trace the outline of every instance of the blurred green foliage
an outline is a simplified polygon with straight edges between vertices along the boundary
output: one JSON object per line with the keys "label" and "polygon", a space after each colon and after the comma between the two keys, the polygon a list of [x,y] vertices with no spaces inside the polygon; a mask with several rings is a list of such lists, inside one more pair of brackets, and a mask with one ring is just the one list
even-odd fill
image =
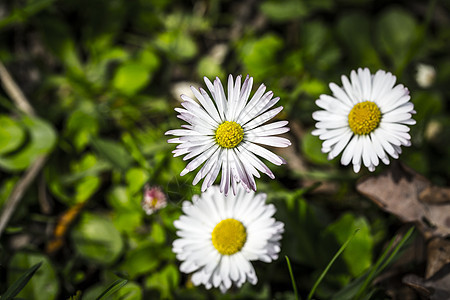
{"label": "blurred green foliage", "polygon": [[[448,109],[450,67],[448,48],[450,37],[449,2],[350,0],[215,1],[143,0],[56,1],[52,0],[6,1],[0,3],[0,59],[8,68],[39,117],[26,116],[15,107],[5,90],[0,90],[0,202],[3,207],[22,173],[41,155],[49,155],[45,167],[23,198],[0,241],[0,295],[30,266],[42,261],[42,265],[18,296],[27,299],[67,299],[82,290],[82,299],[96,299],[116,278],[114,271],[129,281],[112,295],[113,299],[294,299],[288,271],[283,258],[271,264],[255,263],[259,281],[255,288],[249,284],[224,296],[219,291],[193,287],[189,276],[180,273],[170,244],[176,237],[173,221],[179,217],[181,202],[200,192],[200,188],[191,185],[194,175],[178,176],[186,162],[172,156],[173,145],[167,143],[163,132],[181,125],[172,108],[179,106],[179,93],[189,93],[188,85],[203,86],[202,78],[219,76],[224,83],[228,74],[250,74],[257,85],[263,83],[279,97],[284,108],[280,118],[291,121],[293,153],[302,163],[273,168],[277,180],[260,179],[257,183],[259,192],[266,192],[278,210],[276,217],[286,224],[281,256],[289,255],[301,296],[305,295],[341,245],[356,228],[361,229],[332,267],[315,294],[322,299],[329,298],[353,282],[360,284],[381,253],[381,249],[400,224],[353,190],[358,176],[335,160],[330,162],[320,150],[321,142],[310,134],[314,124],[310,114],[317,109],[314,100],[322,93],[329,93],[328,82],[340,83],[340,76],[360,67],[390,70],[410,91],[417,113],[417,124],[411,130],[413,146],[405,150],[400,159],[438,184],[450,185],[450,115]],[[170,205],[152,215],[146,215],[141,206],[143,186],[147,184],[162,187]],[[421,88],[414,79],[418,62],[433,65],[438,72],[430,88]],[[56,238],[62,246],[49,252],[48,245]],[[433,4],[448,14],[433,14]],[[61,222],[68,213],[73,213],[73,221]]]}

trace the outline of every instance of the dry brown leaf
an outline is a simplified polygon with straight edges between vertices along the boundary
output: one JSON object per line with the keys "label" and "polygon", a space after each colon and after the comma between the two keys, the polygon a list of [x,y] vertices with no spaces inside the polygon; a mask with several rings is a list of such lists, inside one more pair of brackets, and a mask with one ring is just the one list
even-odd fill
{"label": "dry brown leaf", "polygon": [[403,278],[403,282],[415,290],[420,294],[428,299],[435,300],[439,300],[450,299],[450,264],[448,264],[429,279],[425,280],[414,274],[408,275]]}
{"label": "dry brown leaf", "polygon": [[434,238],[428,243],[427,248],[427,258],[426,279],[428,279],[441,269],[441,268],[450,263],[450,241],[440,238]]}
{"label": "dry brown leaf", "polygon": [[431,204],[441,204],[450,203],[450,188],[446,188],[434,186],[432,186],[420,192],[419,198],[421,202]]}
{"label": "dry brown leaf", "polygon": [[[425,203],[419,200],[421,193],[428,190],[432,187],[431,183],[424,177],[412,170],[400,164],[394,164],[390,168],[379,175],[362,179],[357,185],[358,191],[372,200],[384,210],[395,215],[405,222],[415,222],[424,235],[426,239],[433,237],[445,237],[450,235],[450,203],[441,204]],[[435,188],[430,190],[436,190]]]}

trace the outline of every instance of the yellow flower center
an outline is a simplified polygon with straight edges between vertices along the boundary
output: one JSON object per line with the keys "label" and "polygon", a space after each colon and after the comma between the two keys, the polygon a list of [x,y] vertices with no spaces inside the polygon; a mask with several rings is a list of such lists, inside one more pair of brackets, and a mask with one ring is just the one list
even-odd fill
{"label": "yellow flower center", "polygon": [[237,123],[233,121],[226,121],[219,125],[215,133],[215,139],[218,145],[219,145],[223,148],[233,148],[237,146],[243,139],[244,135],[244,131],[241,126]]}
{"label": "yellow flower center", "polygon": [[230,218],[222,221],[216,225],[212,233],[212,240],[213,246],[217,249],[220,254],[225,255],[231,255],[236,253],[241,250],[245,243],[247,238],[246,229],[240,221]]}
{"label": "yellow flower center", "polygon": [[360,135],[365,135],[370,133],[378,127],[381,119],[381,113],[377,105],[373,102],[369,101],[365,101],[357,104],[353,107],[348,116],[349,127],[355,134]]}

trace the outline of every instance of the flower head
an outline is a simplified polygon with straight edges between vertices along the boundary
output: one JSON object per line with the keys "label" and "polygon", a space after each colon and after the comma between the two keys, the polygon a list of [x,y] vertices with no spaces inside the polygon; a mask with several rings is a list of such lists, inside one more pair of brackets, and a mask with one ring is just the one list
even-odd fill
{"label": "flower head", "polygon": [[142,207],[148,216],[152,214],[156,211],[166,207],[167,203],[166,197],[159,187],[150,187],[147,183],[144,187],[144,192],[142,204]]}
{"label": "flower head", "polygon": [[411,146],[408,124],[413,126],[416,122],[411,117],[415,113],[413,104],[411,103],[408,89],[401,84],[395,85],[396,77],[390,73],[380,70],[373,76],[367,68],[363,69],[359,68],[357,72],[352,70],[349,80],[345,75],[341,77],[343,87],[339,87],[334,83],[329,84],[334,96],[322,95],[315,103],[324,110],[313,112],[313,118],[317,121],[316,128],[312,133],[324,141],[322,145],[322,152],[328,153],[328,159],[333,159],[342,152],[341,163],[346,166],[352,161],[354,171],[358,173],[363,163],[370,171],[374,171],[380,160],[389,165],[388,154],[396,160],[402,152],[401,146]]}
{"label": "flower head", "polygon": [[220,191],[227,195],[231,187],[236,194],[237,184],[241,183],[247,191],[256,190],[256,185],[254,177],[260,177],[259,171],[266,174],[271,178],[275,178],[273,173],[258,156],[263,158],[278,166],[285,163],[284,159],[273,153],[260,145],[279,147],[286,147],[291,144],[288,139],[275,136],[289,131],[286,120],[263,125],[279,113],[283,107],[271,108],[279,101],[280,97],[272,98],[274,93],[270,91],[265,93],[266,88],[262,83],[250,100],[249,100],[254,78],[247,76],[241,87],[241,76],[239,75],[234,82],[233,77],[229,74],[227,97],[219,77],[215,79],[214,84],[207,77],[203,78],[212,97],[203,89],[191,88],[198,102],[185,95],[181,95],[183,108],[176,108],[179,118],[189,123],[189,125],[182,125],[183,129],[169,130],[166,135],[181,136],[167,141],[171,143],[179,144],[173,152],[175,156],[185,155],[183,159],[187,160],[194,158],[181,173],[182,176],[204,164],[194,178],[193,185],[197,184],[203,177],[202,192],[213,184],[220,171],[222,172],[220,187]]}
{"label": "flower head", "polygon": [[423,88],[427,88],[431,86],[433,83],[436,77],[436,71],[434,67],[430,65],[422,64],[418,64],[417,67],[416,80],[419,86]]}
{"label": "flower head", "polygon": [[213,186],[200,196],[194,196],[193,202],[183,201],[183,209],[184,215],[174,222],[179,238],[173,242],[173,251],[181,262],[180,270],[185,273],[193,273],[192,280],[194,285],[204,284],[207,289],[218,286],[223,293],[234,283],[238,288],[247,281],[256,285],[257,278],[254,268],[250,262],[256,260],[267,262],[277,259],[280,248],[281,235],[284,231],[284,224],[272,218],[276,210],[272,204],[265,205],[266,194],[246,193],[242,187],[238,186],[236,195],[226,195],[219,193],[219,186]]}

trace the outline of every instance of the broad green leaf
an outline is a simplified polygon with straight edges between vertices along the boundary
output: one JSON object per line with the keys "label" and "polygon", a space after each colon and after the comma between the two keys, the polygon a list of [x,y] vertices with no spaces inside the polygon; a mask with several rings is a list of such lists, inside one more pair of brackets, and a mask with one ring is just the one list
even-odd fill
{"label": "broad green leaf", "polygon": [[126,62],[119,67],[116,72],[113,80],[113,84],[114,88],[127,95],[133,95],[146,86],[150,79],[150,71],[148,67],[139,63],[135,62]]}
{"label": "broad green leaf", "polygon": [[118,211],[129,210],[136,207],[135,205],[132,205],[132,201],[130,197],[126,186],[117,185],[119,186],[114,186],[109,193],[107,197],[108,202],[114,209]]}
{"label": "broad green leaf", "polygon": [[77,253],[86,259],[103,264],[111,264],[118,258],[122,251],[123,247],[123,241],[120,234],[109,219],[98,215],[85,212],[82,215],[78,223],[72,231],[72,237]]}
{"label": "broad green leaf", "polygon": [[414,109],[418,112],[412,117],[419,122],[429,119],[437,114],[442,111],[443,103],[442,96],[438,93],[432,92],[418,91],[414,93],[411,101],[414,103]]}
{"label": "broad green leaf", "polygon": [[261,39],[247,41],[239,48],[239,54],[247,71],[256,78],[261,78],[275,71],[279,62],[278,52],[283,48],[284,42],[279,36],[269,33],[260,38]]}
{"label": "broad green leaf", "polygon": [[75,203],[78,203],[83,202],[90,198],[98,189],[100,187],[101,181],[99,177],[95,176],[86,176],[79,182],[77,184],[75,191]]}
{"label": "broad green leaf", "polygon": [[185,60],[193,58],[198,52],[197,46],[194,40],[186,33],[179,31],[167,31],[159,34],[155,42],[158,47],[162,50],[168,53],[171,58],[177,60]]}
{"label": "broad green leaf", "polygon": [[153,49],[149,48],[142,50],[139,54],[138,59],[139,63],[144,66],[152,73],[160,66],[160,59]]}
{"label": "broad green leaf", "polygon": [[305,65],[310,65],[312,68],[324,71],[332,69],[338,64],[341,56],[341,49],[336,44],[333,37],[334,37],[333,33],[330,29],[328,24],[320,21],[312,21],[307,23],[302,27],[301,34],[302,49],[304,52]]}
{"label": "broad green leaf", "polygon": [[131,233],[135,232],[137,228],[139,228],[142,224],[143,216],[144,216],[142,208],[141,209],[140,205],[134,211],[128,210],[123,211],[117,210],[112,216],[112,220],[115,227],[121,232]]}
{"label": "broad green leaf", "polygon": [[306,158],[311,161],[318,164],[328,164],[330,163],[327,158],[327,154],[323,153],[322,153],[321,149],[322,145],[322,141],[317,136],[313,136],[310,132],[303,136],[302,142],[301,147],[302,145],[302,150],[305,155]]}
{"label": "broad green leaf", "polygon": [[120,144],[114,141],[110,140],[96,138],[92,140],[92,144],[97,151],[102,156],[107,160],[113,164],[113,166],[117,167],[120,169],[125,170],[132,163],[133,159],[124,147]]}
{"label": "broad green leaf", "polygon": [[168,264],[161,272],[155,273],[149,277],[147,279],[145,283],[146,287],[158,290],[161,294],[161,298],[169,298],[173,292],[173,291],[178,285],[179,277],[179,273],[177,267],[172,264]]}
{"label": "broad green leaf", "polygon": [[154,222],[152,226],[151,233],[151,237],[153,241],[157,244],[161,244],[165,242],[166,237],[165,236],[165,232],[163,227],[158,223]]}
{"label": "broad green leaf", "polygon": [[0,155],[8,152],[14,150],[21,145],[24,140],[25,134],[23,128],[16,122],[12,119],[6,115],[0,115]]}
{"label": "broad green leaf", "polygon": [[130,277],[132,279],[143,274],[148,274],[152,272],[159,266],[160,262],[160,257],[158,253],[161,249],[144,245],[139,247],[139,248],[127,251],[126,255],[120,267],[120,270],[125,271]]}
{"label": "broad green leaf", "polygon": [[392,7],[382,13],[377,21],[375,35],[376,43],[385,54],[389,55],[393,62],[397,65],[402,63],[414,41],[417,30],[416,21],[407,11],[397,7]]}
{"label": "broad green leaf", "polygon": [[77,110],[72,113],[69,117],[67,121],[66,130],[66,134],[72,137],[72,142],[77,150],[80,151],[84,149],[87,145],[91,137],[96,135],[98,131],[98,121],[94,111],[84,111],[87,109],[91,110],[91,107],[87,108],[86,107],[83,109]]}
{"label": "broad green leaf", "polygon": [[216,60],[211,57],[207,56],[204,56],[199,62],[197,66],[197,73],[201,75],[202,77],[205,76],[208,78],[215,78],[216,76],[220,78],[225,78],[226,75],[223,69],[220,64]]}
{"label": "broad green leaf", "polygon": [[359,276],[372,265],[373,239],[370,232],[370,226],[364,217],[356,218],[352,213],[347,213],[334,223],[328,226],[327,230],[333,233],[339,243],[343,243],[356,229],[360,229],[358,233],[354,238],[351,243],[345,250],[342,256],[346,263],[352,276]]}
{"label": "broad green leaf", "polygon": [[21,276],[24,271],[29,269],[42,261],[42,266],[36,272],[28,283],[17,296],[19,298],[41,300],[51,300],[55,299],[59,291],[59,283],[54,270],[50,262],[47,257],[42,254],[19,252],[14,255],[10,261],[9,267],[10,273],[9,280],[11,283],[17,280]]}
{"label": "broad green leaf", "polygon": [[[140,166],[147,170],[151,168],[147,160],[144,156],[141,150],[136,143],[135,139],[133,137],[130,133],[126,132],[122,134],[122,139],[121,139],[127,149],[130,153],[133,158],[140,164]],[[148,101],[152,103],[152,110],[156,110],[153,104],[156,104],[160,103],[166,106],[168,102],[164,99],[161,101],[153,99],[148,99],[150,100]],[[161,110],[166,111],[166,108]]]}
{"label": "broad green leaf", "polygon": [[72,30],[63,18],[54,17],[58,14],[51,15],[48,15],[44,18],[40,18],[36,24],[40,31],[47,33],[42,35],[42,37],[47,49],[58,57],[63,63],[65,68],[69,71],[70,75],[75,75],[81,78],[84,76],[84,72],[82,64],[80,60],[76,44],[76,40],[73,36]]}
{"label": "broad green leaf", "polygon": [[353,13],[343,14],[337,24],[337,32],[339,37],[345,44],[349,59],[356,62],[364,61],[365,66],[379,66],[380,62],[371,38],[371,25],[369,16],[363,13],[357,12],[351,12]]}
{"label": "broad green leaf", "polygon": [[140,191],[142,191],[142,188],[149,178],[149,175],[147,171],[141,168],[132,168],[127,171],[127,172],[125,176],[128,187],[130,194],[134,194]]}
{"label": "broad green leaf", "polygon": [[289,0],[277,1],[269,0],[271,1],[266,1],[261,4],[260,8],[264,15],[273,20],[278,22],[289,21],[295,19],[300,19],[308,14],[308,9],[303,1],[297,0]]}
{"label": "broad green leaf", "polygon": [[20,152],[4,156],[0,156],[0,168],[2,168],[13,171],[19,171],[26,168],[39,156],[48,153],[54,146],[56,139],[56,134],[52,126],[42,119],[37,118],[23,117],[22,123],[29,133],[30,137],[29,141]]}

